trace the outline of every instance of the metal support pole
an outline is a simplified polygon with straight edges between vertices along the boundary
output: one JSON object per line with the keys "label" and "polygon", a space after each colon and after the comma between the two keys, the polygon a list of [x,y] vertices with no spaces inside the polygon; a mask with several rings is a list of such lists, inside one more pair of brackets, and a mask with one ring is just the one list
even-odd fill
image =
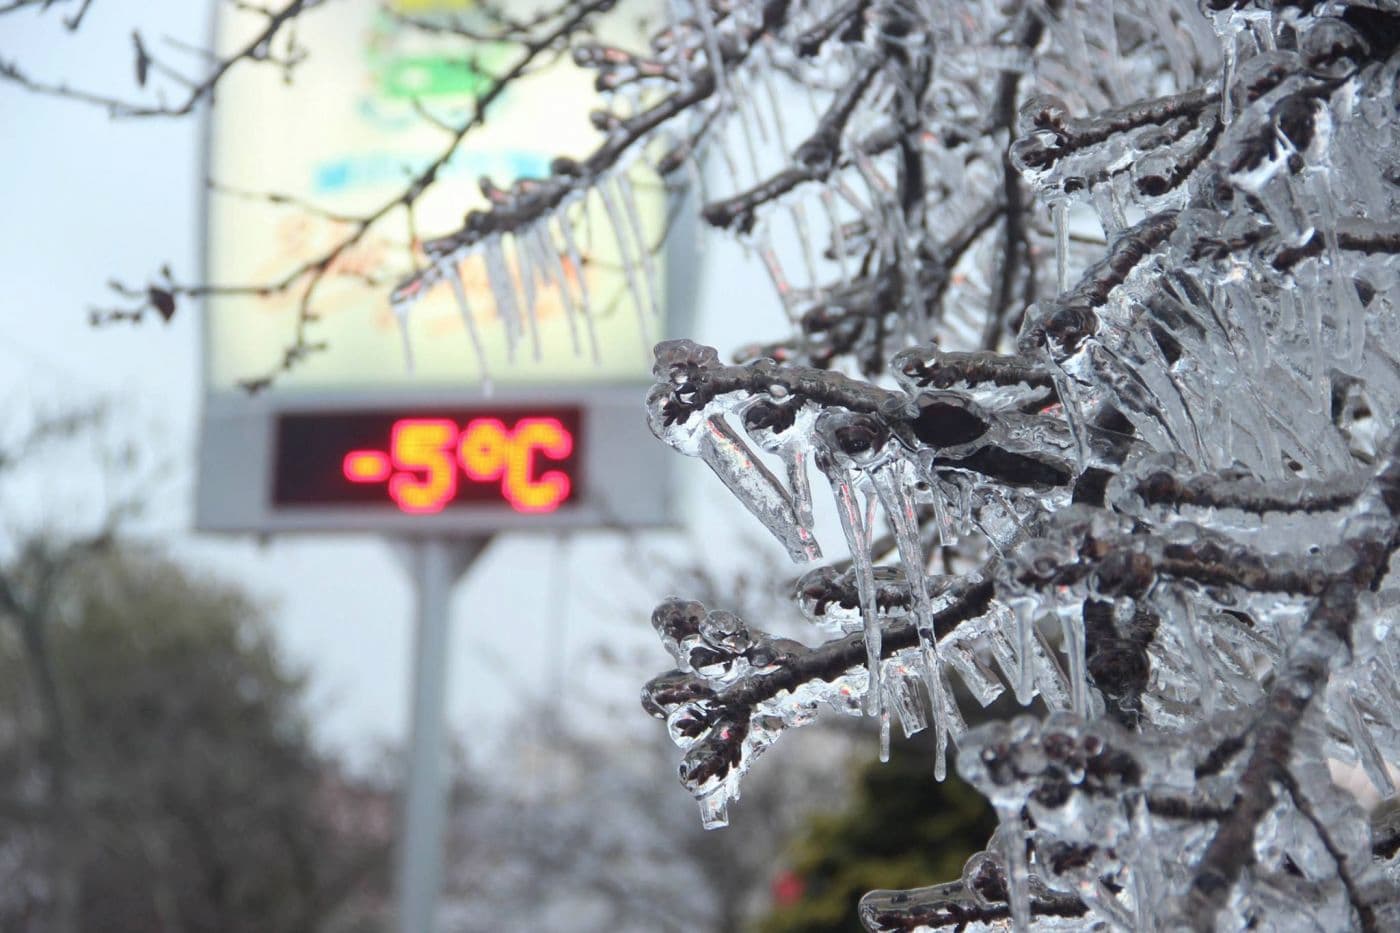
{"label": "metal support pole", "polygon": [[489,542],[489,536],[476,539],[429,538],[406,541],[407,562],[415,593],[415,624],[410,740],[398,858],[398,930],[402,933],[432,933],[441,885],[447,796],[443,767],[446,749],[445,699],[448,674],[450,600],[455,584]]}

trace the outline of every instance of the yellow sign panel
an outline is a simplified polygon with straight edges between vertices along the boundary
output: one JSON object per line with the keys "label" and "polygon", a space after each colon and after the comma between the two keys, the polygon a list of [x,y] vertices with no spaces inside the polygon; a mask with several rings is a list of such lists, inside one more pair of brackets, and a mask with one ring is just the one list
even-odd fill
{"label": "yellow sign panel", "polygon": [[[312,288],[304,340],[329,346],[275,377],[278,388],[326,390],[472,385],[487,369],[494,384],[505,386],[626,382],[646,379],[650,345],[662,324],[634,307],[646,299],[629,289],[616,233],[596,197],[573,205],[545,229],[561,260],[542,262],[538,249],[504,238],[505,268],[523,315],[526,296],[534,296],[534,315],[512,351],[480,251],[470,254],[458,269],[485,359],[479,361],[450,282],[440,281],[400,321],[386,297],[395,284],[428,264],[421,244],[460,229],[466,211],[486,206],[478,183],[483,176],[504,188],[517,178],[547,176],[554,156],[585,157],[601,140],[587,115],[600,105],[589,74],[564,55],[547,54],[492,104],[484,121],[453,149],[452,129],[471,119],[477,98],[523,54],[518,44],[467,39],[428,27],[464,23],[489,32],[490,22],[473,22],[471,0],[397,0],[387,9],[376,0],[349,0],[308,11],[298,21],[296,40],[308,53],[286,84],[282,70],[269,66],[236,68],[221,84],[212,120],[209,174],[216,186],[208,212],[207,277],[213,286],[268,287],[261,293],[216,293],[207,301],[207,379],[214,392],[272,373],[297,337],[304,296]],[[633,179],[644,242],[660,241],[666,206],[654,180]],[[250,41],[266,21],[219,5],[218,50],[225,55]],[[411,212],[397,202],[415,177],[449,151],[453,152]],[[572,227],[582,264],[570,261],[560,222]],[[587,322],[574,307],[584,289],[591,299]],[[616,40],[604,22],[600,38]],[[381,215],[361,232],[361,219]]]}

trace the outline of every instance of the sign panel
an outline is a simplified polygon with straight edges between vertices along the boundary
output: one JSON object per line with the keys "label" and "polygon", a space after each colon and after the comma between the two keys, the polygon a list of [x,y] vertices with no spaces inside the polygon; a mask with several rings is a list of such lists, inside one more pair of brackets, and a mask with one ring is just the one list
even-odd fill
{"label": "sign panel", "polygon": [[[421,243],[457,231],[467,211],[485,206],[481,177],[505,189],[517,178],[547,175],[553,158],[586,156],[602,139],[587,115],[599,105],[591,77],[566,55],[548,53],[497,99],[459,146],[446,129],[471,120],[481,93],[522,54],[518,45],[463,38],[496,28],[472,0],[346,0],[309,9],[298,20],[297,41],[307,52],[288,83],[277,67],[237,67],[224,78],[209,124],[205,280],[220,287],[206,302],[204,411],[195,522],[203,530],[257,532],[354,530],[401,533],[482,533],[501,529],[671,524],[671,458],[646,430],[643,409],[654,341],[684,330],[695,287],[689,237],[671,237],[686,253],[656,251],[642,295],[629,288],[628,256],[661,243],[675,208],[644,168],[612,182],[612,208],[627,194],[630,247],[622,245],[597,194],[574,204],[525,244],[505,236],[490,265],[478,254],[458,266],[469,311],[465,317],[446,281],[431,289],[404,318],[392,312],[387,296],[392,286],[427,262]],[[246,44],[267,22],[257,9],[218,5],[215,47],[225,53]],[[599,40],[636,47],[649,1],[625,0],[597,23]],[[398,202],[414,178],[442,162],[411,214]],[[328,347],[279,372],[281,360],[298,337]],[[272,374],[271,387],[251,397],[239,386]],[[511,286],[511,307],[497,308],[503,273]],[[335,247],[366,218],[374,218],[349,247]],[[552,244],[560,261],[543,262]],[[585,292],[591,313],[579,314]]]}

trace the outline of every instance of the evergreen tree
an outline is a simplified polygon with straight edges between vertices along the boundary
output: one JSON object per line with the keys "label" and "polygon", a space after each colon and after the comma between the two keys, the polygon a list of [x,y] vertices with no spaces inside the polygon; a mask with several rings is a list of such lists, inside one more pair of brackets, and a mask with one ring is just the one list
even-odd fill
{"label": "evergreen tree", "polygon": [[816,815],[790,847],[787,865],[773,877],[774,910],[757,926],[760,933],[832,933],[862,930],[856,907],[861,895],[874,888],[910,888],[926,883],[927,879],[957,877],[966,859],[984,846],[996,824],[994,812],[974,790],[954,776],[939,785],[930,779],[931,740],[893,743],[889,762],[870,761],[862,765],[850,803],[843,811]]}

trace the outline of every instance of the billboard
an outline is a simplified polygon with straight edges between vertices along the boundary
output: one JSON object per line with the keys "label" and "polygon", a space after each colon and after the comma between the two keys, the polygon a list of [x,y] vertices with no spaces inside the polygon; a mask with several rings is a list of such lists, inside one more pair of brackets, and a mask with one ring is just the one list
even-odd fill
{"label": "billboard", "polygon": [[[522,54],[517,44],[463,38],[493,28],[470,0],[346,0],[302,13],[295,38],[307,53],[290,75],[270,65],[235,69],[224,78],[209,124],[205,280],[217,287],[205,302],[204,401],[196,526],[224,531],[361,530],[401,532],[670,523],[669,462],[645,428],[641,405],[654,341],[681,329],[693,285],[689,262],[659,251],[643,291],[629,278],[629,251],[661,243],[671,208],[656,178],[639,169],[619,182],[635,209],[629,246],[596,196],[573,205],[533,238],[506,238],[498,252],[469,254],[456,269],[462,293],[440,280],[405,314],[396,314],[386,297],[394,284],[425,266],[422,243],[458,230],[466,211],[486,207],[481,177],[504,189],[517,178],[547,176],[554,157],[585,157],[602,139],[588,115],[599,104],[590,76],[565,55],[550,53],[490,105],[482,124],[458,141],[453,130],[472,118],[480,95]],[[245,45],[266,23],[259,13],[218,6],[215,45],[224,54]],[[599,39],[637,45],[639,4],[624,4],[600,21]],[[411,211],[402,204],[403,193],[427,167],[441,165]],[[309,344],[327,346],[282,368],[289,348]],[[243,389],[268,377],[271,387],[252,396]]]}

